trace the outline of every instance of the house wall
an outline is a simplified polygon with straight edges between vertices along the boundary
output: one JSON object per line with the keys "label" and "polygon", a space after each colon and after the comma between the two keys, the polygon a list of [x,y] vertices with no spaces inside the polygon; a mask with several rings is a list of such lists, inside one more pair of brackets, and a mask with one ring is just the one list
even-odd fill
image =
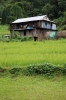
{"label": "house wall", "polygon": [[[54,38],[56,34],[56,31],[49,30],[45,29],[37,28],[39,29],[30,30],[26,30],[26,36],[30,36],[34,38],[35,37],[37,37],[39,41],[50,38]],[[20,37],[24,36],[24,31],[22,30],[23,31],[19,31],[18,34]],[[11,31],[11,37],[15,37],[14,31]]]}
{"label": "house wall", "polygon": [[49,29],[56,30],[56,24],[50,22],[44,21],[41,22],[41,27],[44,28]]}
{"label": "house wall", "polygon": [[43,30],[39,29],[38,30],[38,40],[40,40],[40,41],[44,39],[44,34]]}
{"label": "house wall", "polygon": [[26,36],[33,36],[33,30],[27,30],[26,32]]}
{"label": "house wall", "polygon": [[24,32],[23,31],[19,31],[19,34],[21,37],[24,36]]}
{"label": "house wall", "polygon": [[38,37],[38,31],[39,30],[35,29],[33,31],[33,37]]}
{"label": "house wall", "polygon": [[41,27],[43,28],[52,29],[51,24],[51,23],[44,21],[41,22]]}
{"label": "house wall", "polygon": [[45,33],[44,36],[46,38],[47,40],[47,38],[50,34],[50,30],[45,30],[44,33]]}
{"label": "house wall", "polygon": [[11,37],[15,37],[14,31],[10,31]]}
{"label": "house wall", "polygon": [[39,40],[44,40],[45,39],[49,36],[50,32],[49,30],[45,30],[41,29],[42,30],[38,30],[38,40],[41,41]]}
{"label": "house wall", "polygon": [[39,40],[50,39],[54,39],[56,35],[56,31],[49,30],[43,29],[39,30],[41,29],[38,29],[38,40],[41,41]]}
{"label": "house wall", "polygon": [[56,30],[56,24],[53,23],[52,25],[52,29],[55,30]]}

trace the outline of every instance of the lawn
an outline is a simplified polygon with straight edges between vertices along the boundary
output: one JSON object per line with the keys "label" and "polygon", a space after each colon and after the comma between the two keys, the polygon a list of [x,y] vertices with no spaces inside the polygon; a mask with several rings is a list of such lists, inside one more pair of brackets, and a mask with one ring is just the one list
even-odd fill
{"label": "lawn", "polygon": [[47,79],[42,76],[24,76],[15,78],[6,77],[0,78],[0,100],[66,100],[66,78],[64,77],[56,77],[52,79]]}
{"label": "lawn", "polygon": [[0,66],[5,67],[9,67],[7,68],[14,67],[21,67],[31,64],[36,64],[43,63],[45,62],[54,64],[59,65],[64,65],[66,62],[66,38],[65,40],[61,39],[63,40],[47,40],[40,42],[36,41],[38,42],[31,41],[23,42],[0,42]]}

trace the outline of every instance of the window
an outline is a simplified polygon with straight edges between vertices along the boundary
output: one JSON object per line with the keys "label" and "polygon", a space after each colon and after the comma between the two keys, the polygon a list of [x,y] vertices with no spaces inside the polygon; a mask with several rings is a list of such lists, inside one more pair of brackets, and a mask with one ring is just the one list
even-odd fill
{"label": "window", "polygon": [[47,26],[47,22],[45,22],[45,26]]}

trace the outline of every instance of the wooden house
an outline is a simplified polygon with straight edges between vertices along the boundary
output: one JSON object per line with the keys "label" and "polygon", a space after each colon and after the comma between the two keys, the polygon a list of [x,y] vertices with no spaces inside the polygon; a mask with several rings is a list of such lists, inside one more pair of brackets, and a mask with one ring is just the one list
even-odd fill
{"label": "wooden house", "polygon": [[56,33],[56,23],[50,20],[49,19],[47,16],[48,15],[43,15],[41,16],[37,16],[33,17],[25,18],[18,19],[11,23],[10,25],[10,29],[11,37],[15,37],[15,32],[18,32],[18,35],[22,37],[23,36],[30,36],[34,38],[34,40],[43,40],[49,38],[54,38]]}

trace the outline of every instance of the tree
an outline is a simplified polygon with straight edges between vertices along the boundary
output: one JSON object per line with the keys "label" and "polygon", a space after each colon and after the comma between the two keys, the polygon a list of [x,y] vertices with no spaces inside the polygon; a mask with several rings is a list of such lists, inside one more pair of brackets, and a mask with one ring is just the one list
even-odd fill
{"label": "tree", "polygon": [[11,4],[7,6],[6,9],[5,8],[2,14],[2,24],[7,23],[9,23],[14,20],[19,18],[23,17],[23,11],[21,7],[16,4],[11,5]]}
{"label": "tree", "polygon": [[47,3],[42,9],[42,13],[47,15],[51,18],[53,17],[53,13],[52,15],[53,11],[52,13],[53,6],[50,5],[52,4]]}
{"label": "tree", "polygon": [[2,22],[0,23],[5,24],[7,21],[7,16],[6,18],[7,14],[6,10],[5,8],[2,14]]}

